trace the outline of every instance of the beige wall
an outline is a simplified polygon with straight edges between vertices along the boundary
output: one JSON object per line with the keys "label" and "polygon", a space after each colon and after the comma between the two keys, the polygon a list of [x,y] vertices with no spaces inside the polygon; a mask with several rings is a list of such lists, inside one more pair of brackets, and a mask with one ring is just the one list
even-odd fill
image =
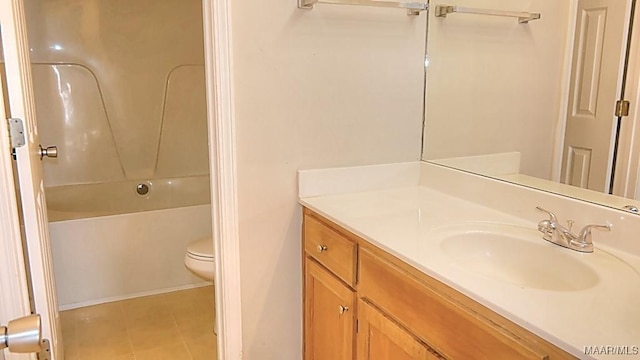
{"label": "beige wall", "polygon": [[446,19],[431,17],[428,47],[429,57],[424,159],[435,159],[511,152],[521,152],[521,172],[525,174],[550,179],[555,128],[560,111],[562,73],[565,53],[570,1],[544,0],[537,1],[523,0],[510,1],[498,0],[459,0],[455,5],[492,9],[541,12],[542,19],[519,25],[516,19],[466,14],[451,14]]}
{"label": "beige wall", "polygon": [[239,1],[232,4],[233,70],[237,136],[243,327],[245,359],[300,359],[302,342],[301,245],[301,210],[296,201],[296,170],[303,169],[417,160],[420,156],[425,15],[409,18],[403,10],[327,5],[318,5],[312,11],[298,10],[294,0],[274,1]]}

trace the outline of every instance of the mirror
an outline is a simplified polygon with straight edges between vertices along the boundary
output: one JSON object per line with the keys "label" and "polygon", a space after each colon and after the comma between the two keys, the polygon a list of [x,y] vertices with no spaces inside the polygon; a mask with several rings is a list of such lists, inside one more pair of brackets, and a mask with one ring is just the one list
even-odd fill
{"label": "mirror", "polygon": [[[640,131],[634,124],[640,117],[635,112],[635,103],[631,101],[631,114],[623,118],[614,114],[621,94],[637,96],[640,79],[640,39],[628,40],[633,0],[608,0],[609,6],[587,0],[542,0],[538,1],[460,0],[454,4],[462,10],[438,17],[439,4],[431,3],[427,48],[423,160],[621,209],[628,205],[640,207],[639,145]],[[517,17],[471,14],[473,8],[495,11],[541,13],[541,19],[520,23]]]}

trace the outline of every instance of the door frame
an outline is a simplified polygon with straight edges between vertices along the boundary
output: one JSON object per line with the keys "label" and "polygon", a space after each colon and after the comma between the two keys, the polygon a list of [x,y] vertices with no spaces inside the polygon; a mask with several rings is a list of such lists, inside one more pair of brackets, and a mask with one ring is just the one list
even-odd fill
{"label": "door frame", "polygon": [[630,101],[629,116],[621,119],[619,134],[619,142],[616,165],[614,171],[613,194],[631,199],[640,200],[640,77],[640,32],[640,8],[636,0],[634,12],[632,16],[631,37],[629,46],[627,75],[625,80],[626,84],[625,91],[623,98]]}
{"label": "door frame", "polygon": [[205,56],[205,64],[207,99],[210,165],[212,171],[211,182],[214,253],[216,271],[215,275],[216,307],[218,331],[218,355],[220,360],[242,360],[242,324],[240,270],[239,227],[238,220],[235,135],[235,119],[233,95],[232,58],[231,0],[203,0]]}

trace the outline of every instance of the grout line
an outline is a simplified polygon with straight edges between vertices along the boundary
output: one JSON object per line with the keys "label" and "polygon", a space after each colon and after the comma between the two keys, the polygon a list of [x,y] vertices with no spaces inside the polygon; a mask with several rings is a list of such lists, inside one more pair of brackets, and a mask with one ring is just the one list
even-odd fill
{"label": "grout line", "polygon": [[[190,349],[185,340],[185,337],[183,331],[179,325],[177,321],[176,317],[174,313],[174,309],[170,306],[169,307],[170,313],[176,327],[180,336],[180,339],[182,344],[186,350],[189,357],[189,360],[194,360]],[[161,297],[162,295],[163,300],[166,305],[169,305],[168,300],[166,294],[162,294]],[[188,290],[184,290],[186,291],[180,293],[181,297],[185,297],[184,296]]]}
{"label": "grout line", "polygon": [[129,324],[127,315],[124,308],[123,301],[125,300],[116,302],[118,305],[122,318],[122,320],[125,324],[125,330],[127,335],[127,339],[129,343],[131,360],[136,360],[137,357],[133,342],[131,338],[130,331],[130,324]]}

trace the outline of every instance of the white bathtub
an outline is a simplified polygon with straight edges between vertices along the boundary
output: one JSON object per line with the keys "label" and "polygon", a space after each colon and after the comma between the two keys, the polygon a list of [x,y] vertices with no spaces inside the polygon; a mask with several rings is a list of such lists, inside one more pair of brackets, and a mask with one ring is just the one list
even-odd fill
{"label": "white bathtub", "polygon": [[184,267],[183,260],[187,245],[193,241],[211,234],[211,219],[208,175],[181,179],[149,180],[150,190],[146,196],[136,194],[136,186],[141,181],[128,181],[112,183],[64,186],[47,189],[46,196],[49,210],[50,230],[58,299],[61,309],[66,309],[204,285],[203,281],[193,275]]}

